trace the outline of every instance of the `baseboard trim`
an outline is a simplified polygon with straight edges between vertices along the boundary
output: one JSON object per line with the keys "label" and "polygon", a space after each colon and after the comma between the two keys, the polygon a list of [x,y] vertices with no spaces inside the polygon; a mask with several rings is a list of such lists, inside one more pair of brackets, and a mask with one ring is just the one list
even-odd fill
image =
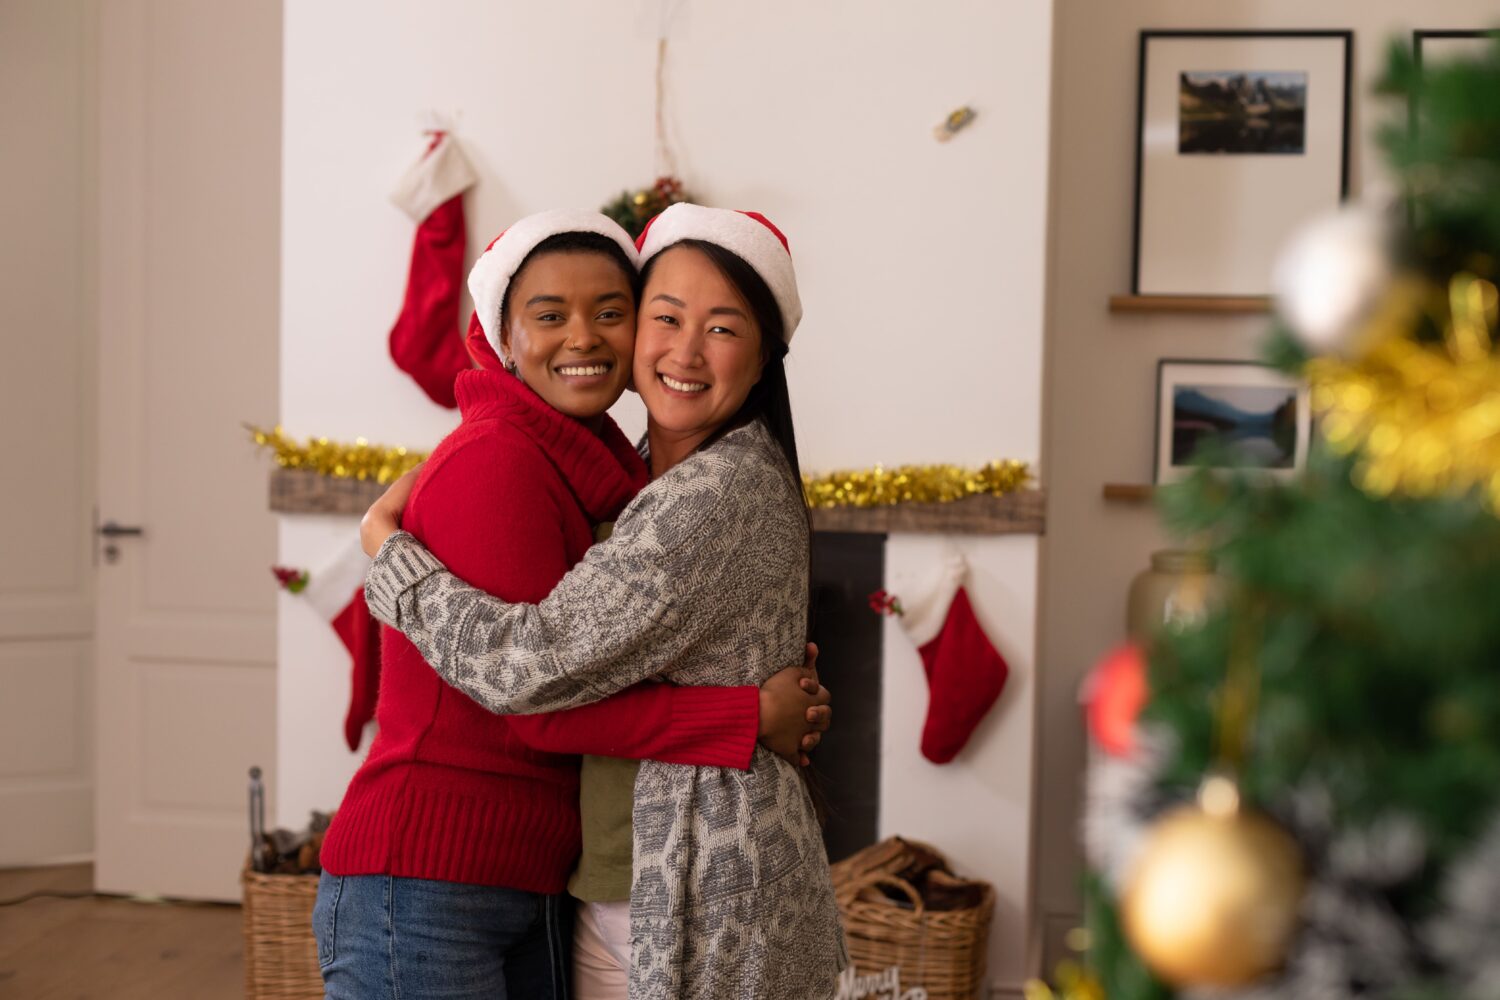
{"label": "baseboard trim", "polygon": [[29,860],[20,865],[12,865],[4,866],[8,870],[14,870],[58,867],[93,863],[95,856],[93,852],[88,852],[38,860]]}

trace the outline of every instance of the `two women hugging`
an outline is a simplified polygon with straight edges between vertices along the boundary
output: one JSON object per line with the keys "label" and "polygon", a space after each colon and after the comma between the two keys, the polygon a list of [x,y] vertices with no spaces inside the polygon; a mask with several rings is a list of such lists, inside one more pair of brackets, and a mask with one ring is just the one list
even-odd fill
{"label": "two women hugging", "polygon": [[[419,470],[394,486],[367,514],[361,533],[375,561],[365,588],[370,610],[386,624],[378,734],[329,831],[314,925],[328,998],[829,998],[847,958],[818,822],[799,766],[829,723],[828,695],[803,660],[807,633],[809,538],[784,361],[802,312],[787,240],[764,216],[679,203],[655,218],[636,244],[611,220],[592,212],[545,212],[519,221],[494,241],[473,269],[470,350],[480,365],[455,383],[463,421]],[[649,427],[638,453],[606,414],[628,386],[645,402]]]}

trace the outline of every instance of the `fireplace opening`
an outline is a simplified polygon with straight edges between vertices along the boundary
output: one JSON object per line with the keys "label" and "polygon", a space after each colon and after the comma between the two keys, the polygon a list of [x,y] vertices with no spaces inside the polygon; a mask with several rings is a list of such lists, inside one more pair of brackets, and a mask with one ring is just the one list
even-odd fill
{"label": "fireplace opening", "polygon": [[824,839],[830,861],[837,861],[876,841],[880,779],[880,742],[882,711],[882,618],[870,609],[868,596],[884,586],[885,534],[815,532],[812,541],[810,638],[820,646],[819,671],[821,680],[833,694],[833,726],[813,756],[813,778],[827,808]]}

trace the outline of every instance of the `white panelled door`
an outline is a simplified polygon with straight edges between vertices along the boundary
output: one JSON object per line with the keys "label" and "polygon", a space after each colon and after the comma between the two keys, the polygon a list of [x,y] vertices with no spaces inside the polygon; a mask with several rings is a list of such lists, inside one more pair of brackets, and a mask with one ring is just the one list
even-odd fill
{"label": "white panelled door", "polygon": [[92,257],[94,216],[93,161],[94,64],[92,4],[37,0],[7,0],[0,4],[0,135],[7,136],[7,154],[0,157],[0,292],[6,358],[0,369],[0,430],[7,444],[0,494],[0,721],[0,868],[85,857],[93,848],[93,570],[90,560],[94,433]]}
{"label": "white panelled door", "polygon": [[211,900],[238,898],[237,874],[248,847],[245,788],[247,768],[258,763],[274,782],[275,714],[274,523],[266,507],[266,469],[246,442],[241,422],[271,418],[277,411],[281,4],[228,4],[207,0],[109,0],[101,6],[100,59],[99,518],[126,533],[98,538],[97,888]]}

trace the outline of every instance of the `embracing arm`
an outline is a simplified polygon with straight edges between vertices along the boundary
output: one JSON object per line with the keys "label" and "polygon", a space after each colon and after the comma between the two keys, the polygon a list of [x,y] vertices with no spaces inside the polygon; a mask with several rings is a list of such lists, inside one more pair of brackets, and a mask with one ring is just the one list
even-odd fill
{"label": "embracing arm", "polygon": [[[755,505],[759,488],[735,489],[738,464],[721,460],[703,474],[639,497],[608,542],[598,545],[538,604],[504,601],[464,582],[416,540],[397,530],[401,490],[393,488],[392,504],[382,497],[366,517],[364,540],[377,556],[365,589],[372,614],[405,633],[441,677],[492,711],[511,716],[559,710],[598,701],[656,673],[671,673],[684,651],[722,623],[723,597],[746,585],[780,586],[785,554],[805,549],[805,522],[790,519],[796,530],[779,532]],[[690,763],[716,763],[731,740],[736,761],[748,744],[748,733],[719,731],[715,721],[732,717],[748,729],[751,693],[758,699],[758,735],[775,753],[802,764],[829,724],[828,691],[818,684],[810,646],[808,662],[765,677],[760,689],[646,686],[617,697],[618,706],[596,705],[530,724],[534,740],[550,749]],[[471,546],[446,547],[461,562],[473,559]],[[650,722],[653,711],[668,725],[660,734]],[[776,620],[749,623],[765,631],[776,631]],[[518,535],[531,539],[542,526],[538,523]],[[469,565],[470,573],[494,567]]]}
{"label": "embracing arm", "polygon": [[777,537],[754,490],[737,487],[738,464],[705,453],[677,468],[678,476],[652,484],[621,517],[611,538],[593,547],[538,604],[507,603],[466,585],[411,536],[398,531],[383,543],[367,580],[366,595],[372,614],[408,635],[430,664],[449,682],[492,710],[509,715],[553,711],[594,701],[672,668],[702,638],[722,628],[722,597],[762,576],[774,587],[784,567],[766,554],[795,549]]}
{"label": "embracing arm", "polygon": [[[404,517],[415,535],[399,531],[382,545],[365,588],[372,615],[401,630],[445,680],[491,711],[506,715],[553,711],[596,702],[657,673],[681,649],[682,633],[671,610],[648,594],[658,573],[641,574],[613,559],[600,559],[595,545],[584,562],[568,574],[563,513],[573,502],[540,450],[513,445],[495,435],[475,435],[433,460]],[[564,677],[557,661],[589,668]],[[650,657],[631,656],[643,646],[659,653]],[[671,697],[646,692],[636,702]]]}
{"label": "embracing arm", "polygon": [[[546,715],[510,716],[512,728],[533,747],[560,753],[583,753],[688,764],[745,768],[757,739],[786,759],[804,764],[830,723],[829,692],[816,681],[816,647],[808,646],[808,661],[775,674],[759,688],[640,684],[603,701]],[[476,442],[449,458],[452,468],[430,470],[436,480],[461,469],[464,490],[434,489],[426,491],[418,516],[405,517],[415,474],[401,478],[372,506],[361,527],[366,550],[374,557],[405,518],[436,552],[447,553],[457,576],[502,593],[515,565],[548,565],[561,544],[554,517],[528,517],[547,508],[546,496],[502,496],[505,490],[537,488],[542,470],[519,469],[516,457],[491,456],[483,443]],[[508,516],[473,519],[474,509],[507,512]],[[435,640],[413,629],[425,656]],[[479,688],[465,687],[465,692],[485,701]],[[492,478],[503,469],[504,491]],[[397,625],[393,610],[384,619]],[[505,710],[491,699],[490,708]]]}
{"label": "embracing arm", "polygon": [[651,759],[666,763],[748,769],[757,741],[789,762],[805,766],[831,723],[830,692],[818,682],[816,670],[818,646],[808,643],[805,662],[779,671],[759,687],[680,686],[647,682],[590,705],[554,713],[508,716],[512,729],[534,748],[560,753],[576,753],[632,759]]}
{"label": "embracing arm", "polygon": [[508,716],[510,728],[530,746],[548,752],[656,760],[666,763],[748,769],[759,734],[759,689],[752,687],[677,686],[669,684],[645,682],[591,705],[552,713]]}
{"label": "embracing arm", "polygon": [[667,603],[633,587],[588,557],[566,574],[552,593],[538,604],[508,603],[457,578],[408,532],[394,533],[381,547],[366,582],[366,596],[372,615],[403,632],[446,681],[490,710],[506,715],[556,711],[600,700],[656,674],[675,659],[692,638],[679,613]]}

